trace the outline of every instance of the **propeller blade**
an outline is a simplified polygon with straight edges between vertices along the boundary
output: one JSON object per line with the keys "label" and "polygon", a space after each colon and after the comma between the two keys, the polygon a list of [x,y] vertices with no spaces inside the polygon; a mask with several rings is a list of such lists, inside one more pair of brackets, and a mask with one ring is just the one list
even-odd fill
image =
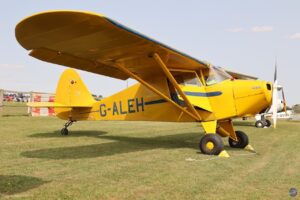
{"label": "propeller blade", "polygon": [[276,60],[275,66],[274,79],[274,84],[276,80],[277,82],[277,62]]}
{"label": "propeller blade", "polygon": [[278,102],[278,91],[277,74],[277,63],[276,61],[275,66],[274,81],[273,85],[272,100],[272,113],[274,128],[276,128],[277,122],[277,116],[278,104],[277,100]]}

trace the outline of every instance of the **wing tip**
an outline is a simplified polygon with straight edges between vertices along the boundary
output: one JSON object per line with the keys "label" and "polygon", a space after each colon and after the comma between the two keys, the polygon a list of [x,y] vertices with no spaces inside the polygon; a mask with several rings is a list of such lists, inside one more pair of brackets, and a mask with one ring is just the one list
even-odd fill
{"label": "wing tip", "polygon": [[22,44],[22,33],[23,25],[30,21],[32,19],[39,16],[58,13],[65,13],[82,14],[86,14],[103,18],[107,18],[105,15],[98,13],[90,11],[80,10],[61,10],[57,9],[59,10],[50,10],[38,12],[32,15],[28,16],[24,18],[20,21],[17,24],[15,28],[15,36],[20,45],[24,48],[28,50],[31,50],[27,48],[26,47],[26,46]]}

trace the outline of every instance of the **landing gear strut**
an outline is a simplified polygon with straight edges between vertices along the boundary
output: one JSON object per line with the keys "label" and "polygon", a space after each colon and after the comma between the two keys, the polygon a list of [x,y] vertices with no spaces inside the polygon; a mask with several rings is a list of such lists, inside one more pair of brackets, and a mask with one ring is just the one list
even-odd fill
{"label": "landing gear strut", "polygon": [[68,135],[68,131],[69,133],[68,128],[68,127],[72,125],[74,121],[75,122],[76,121],[70,120],[69,121],[65,123],[64,128],[61,129],[61,135]]}
{"label": "landing gear strut", "polygon": [[[231,120],[225,120],[221,121],[216,121],[202,122],[202,125],[206,133],[201,139],[199,145],[200,150],[203,154],[214,155],[218,155],[218,157],[230,157],[229,155],[224,148],[224,144],[222,138],[220,137],[229,137],[229,143],[230,147],[235,148],[239,148],[254,151],[253,146],[252,148],[249,144],[249,139],[247,135],[243,132],[241,131],[235,131]],[[214,134],[209,134],[209,133],[213,133]]]}

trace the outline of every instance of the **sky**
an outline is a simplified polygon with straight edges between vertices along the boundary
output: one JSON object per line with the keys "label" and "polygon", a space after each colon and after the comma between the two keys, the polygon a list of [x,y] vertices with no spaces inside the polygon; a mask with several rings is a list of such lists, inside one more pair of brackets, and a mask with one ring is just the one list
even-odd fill
{"label": "sky", "polygon": [[[26,17],[39,12],[50,10],[82,10],[100,13],[152,38],[200,60],[208,61],[214,65],[225,67],[230,70],[258,77],[263,80],[273,81],[275,61],[277,57],[279,84],[284,87],[288,105],[300,103],[300,24],[300,1],[296,0],[256,0],[246,1],[234,0],[212,1],[202,0],[121,0],[80,0],[70,0],[66,1],[58,0],[45,0],[41,1],[35,0],[2,0],[0,10],[0,88],[9,90],[55,92],[57,82],[60,75],[66,67],[44,62],[28,56],[28,52],[19,45],[15,38],[14,30],[17,23]],[[91,93],[106,96],[106,97],[126,88],[128,82],[82,71],[78,71]],[[129,85],[135,83],[131,79]]]}

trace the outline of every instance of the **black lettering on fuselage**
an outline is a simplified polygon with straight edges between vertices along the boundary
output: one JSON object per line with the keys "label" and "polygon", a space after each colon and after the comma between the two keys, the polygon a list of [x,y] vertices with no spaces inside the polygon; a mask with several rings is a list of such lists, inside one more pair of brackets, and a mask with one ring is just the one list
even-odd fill
{"label": "black lettering on fuselage", "polygon": [[128,99],[127,102],[127,110],[125,109],[124,111],[124,104],[126,109],[126,103],[123,101],[114,101],[112,107],[107,107],[107,105],[105,104],[100,104],[100,116],[102,117],[106,117],[107,115],[111,110],[112,108],[112,115],[122,115],[130,113],[143,112],[144,110],[144,101],[142,97],[140,99],[138,98]]}
{"label": "black lettering on fuselage", "polygon": [[128,99],[128,112],[130,113],[134,113],[135,112],[133,102],[134,104],[134,99]]}
{"label": "black lettering on fuselage", "polygon": [[105,117],[107,113],[106,112],[106,105],[104,104],[100,104],[100,116]]}
{"label": "black lettering on fuselage", "polygon": [[127,114],[127,111],[123,111],[122,106],[122,101],[119,101],[120,114]]}
{"label": "black lettering on fuselage", "polygon": [[117,106],[116,102],[114,102],[113,105],[113,115],[117,115],[115,114],[119,115],[118,107]]}
{"label": "black lettering on fuselage", "polygon": [[138,113],[139,111],[140,106],[143,112],[144,110],[144,103],[143,98],[141,98],[141,102],[140,103],[137,97],[136,100],[136,109]]}

